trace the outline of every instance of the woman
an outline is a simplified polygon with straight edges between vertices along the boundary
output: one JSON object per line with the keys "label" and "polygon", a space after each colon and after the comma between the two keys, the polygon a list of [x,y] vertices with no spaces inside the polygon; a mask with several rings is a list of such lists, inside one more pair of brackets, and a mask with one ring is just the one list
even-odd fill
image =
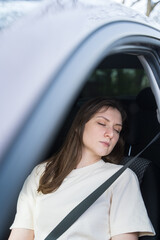
{"label": "woman", "polygon": [[[114,164],[119,162],[123,156],[124,144],[123,136],[124,124],[126,119],[126,115],[119,103],[113,100],[106,98],[96,98],[89,101],[81,107],[73,122],[63,146],[59,152],[47,161],[34,168],[31,174],[25,182],[19,197],[15,221],[11,227],[12,231],[9,240],[43,240],[64,217],[80,202],[108,178],[116,172],[121,166]],[[119,178],[59,239],[66,240],[137,240],[138,236],[149,235],[154,235],[154,230],[147,215],[141,195],[137,179],[135,175],[131,170],[127,169]]]}

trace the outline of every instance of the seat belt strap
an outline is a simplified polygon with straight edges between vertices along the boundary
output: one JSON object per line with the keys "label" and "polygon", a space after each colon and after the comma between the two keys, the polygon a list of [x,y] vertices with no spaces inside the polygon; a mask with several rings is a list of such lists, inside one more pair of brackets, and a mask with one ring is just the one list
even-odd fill
{"label": "seat belt strap", "polygon": [[103,183],[95,190],[81,202],[71,211],[69,213],[57,226],[53,229],[45,239],[46,240],[55,240],[59,238],[78,218],[98,199],[113,183],[135,160],[143,152],[154,142],[160,137],[160,131],[147,145],[143,150],[142,150],[128,162],[122,167],[114,174],[108,179]]}

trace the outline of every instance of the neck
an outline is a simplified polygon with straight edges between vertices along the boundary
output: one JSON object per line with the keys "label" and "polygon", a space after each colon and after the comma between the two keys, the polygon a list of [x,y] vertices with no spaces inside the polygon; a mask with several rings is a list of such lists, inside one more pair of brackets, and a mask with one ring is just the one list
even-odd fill
{"label": "neck", "polygon": [[93,164],[97,162],[101,159],[99,156],[91,156],[91,155],[86,153],[82,153],[82,157],[78,164],[76,168],[80,168]]}

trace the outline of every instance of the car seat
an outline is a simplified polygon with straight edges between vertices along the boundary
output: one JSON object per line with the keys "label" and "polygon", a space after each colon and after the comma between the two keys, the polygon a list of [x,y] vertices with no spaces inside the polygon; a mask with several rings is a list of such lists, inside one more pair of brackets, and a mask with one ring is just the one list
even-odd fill
{"label": "car seat", "polygon": [[[160,199],[160,193],[158,184],[160,173],[156,166],[150,160],[143,158],[138,157],[132,164],[131,163],[130,169],[135,172],[138,178],[143,199],[150,219],[152,223],[156,233],[156,236],[146,236],[139,238],[142,240],[159,240],[160,238],[160,205],[159,207]],[[121,162],[121,164],[125,164],[133,157],[129,156],[131,157],[125,157]]]}
{"label": "car seat", "polygon": [[[155,99],[150,87],[148,87],[144,89],[137,95],[136,100],[136,102],[130,105],[129,110],[129,126],[130,128],[128,137],[127,142],[130,146],[131,153],[132,155],[136,155],[140,150],[144,148],[151,139],[159,132],[160,132],[160,125],[157,119],[157,113],[156,111],[157,107]],[[160,139],[159,139],[149,147],[141,156],[150,160],[153,162],[160,168],[160,150],[159,152],[160,144]]]}
{"label": "car seat", "polygon": [[[160,153],[159,149],[160,145],[160,140],[158,140],[146,150],[144,152],[141,157],[137,158],[130,167],[136,174],[139,180],[143,199],[149,216],[152,223],[156,232],[156,236],[146,236],[139,238],[142,240],[159,240],[160,238],[160,189],[158,185],[160,178],[160,169],[159,167]],[[129,110],[129,134],[127,139],[127,143],[129,147],[129,156],[125,157],[121,163],[124,164],[130,160],[132,155],[134,156],[143,149],[160,130],[160,126],[157,119],[156,110],[156,103],[154,97],[150,88],[146,88],[141,91],[138,95],[134,104],[132,103]]]}

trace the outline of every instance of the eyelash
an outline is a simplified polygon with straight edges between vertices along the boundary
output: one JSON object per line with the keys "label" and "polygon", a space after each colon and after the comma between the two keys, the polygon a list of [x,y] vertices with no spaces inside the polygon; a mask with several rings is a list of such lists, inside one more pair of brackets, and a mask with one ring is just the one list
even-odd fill
{"label": "eyelash", "polygon": [[107,126],[105,124],[98,122],[98,124],[102,126]]}
{"label": "eyelash", "polygon": [[[107,126],[105,124],[98,122],[98,124],[102,126]],[[113,130],[118,134],[120,134],[120,131],[115,129]]]}
{"label": "eyelash", "polygon": [[121,132],[115,129],[115,130],[119,135],[120,133]]}

